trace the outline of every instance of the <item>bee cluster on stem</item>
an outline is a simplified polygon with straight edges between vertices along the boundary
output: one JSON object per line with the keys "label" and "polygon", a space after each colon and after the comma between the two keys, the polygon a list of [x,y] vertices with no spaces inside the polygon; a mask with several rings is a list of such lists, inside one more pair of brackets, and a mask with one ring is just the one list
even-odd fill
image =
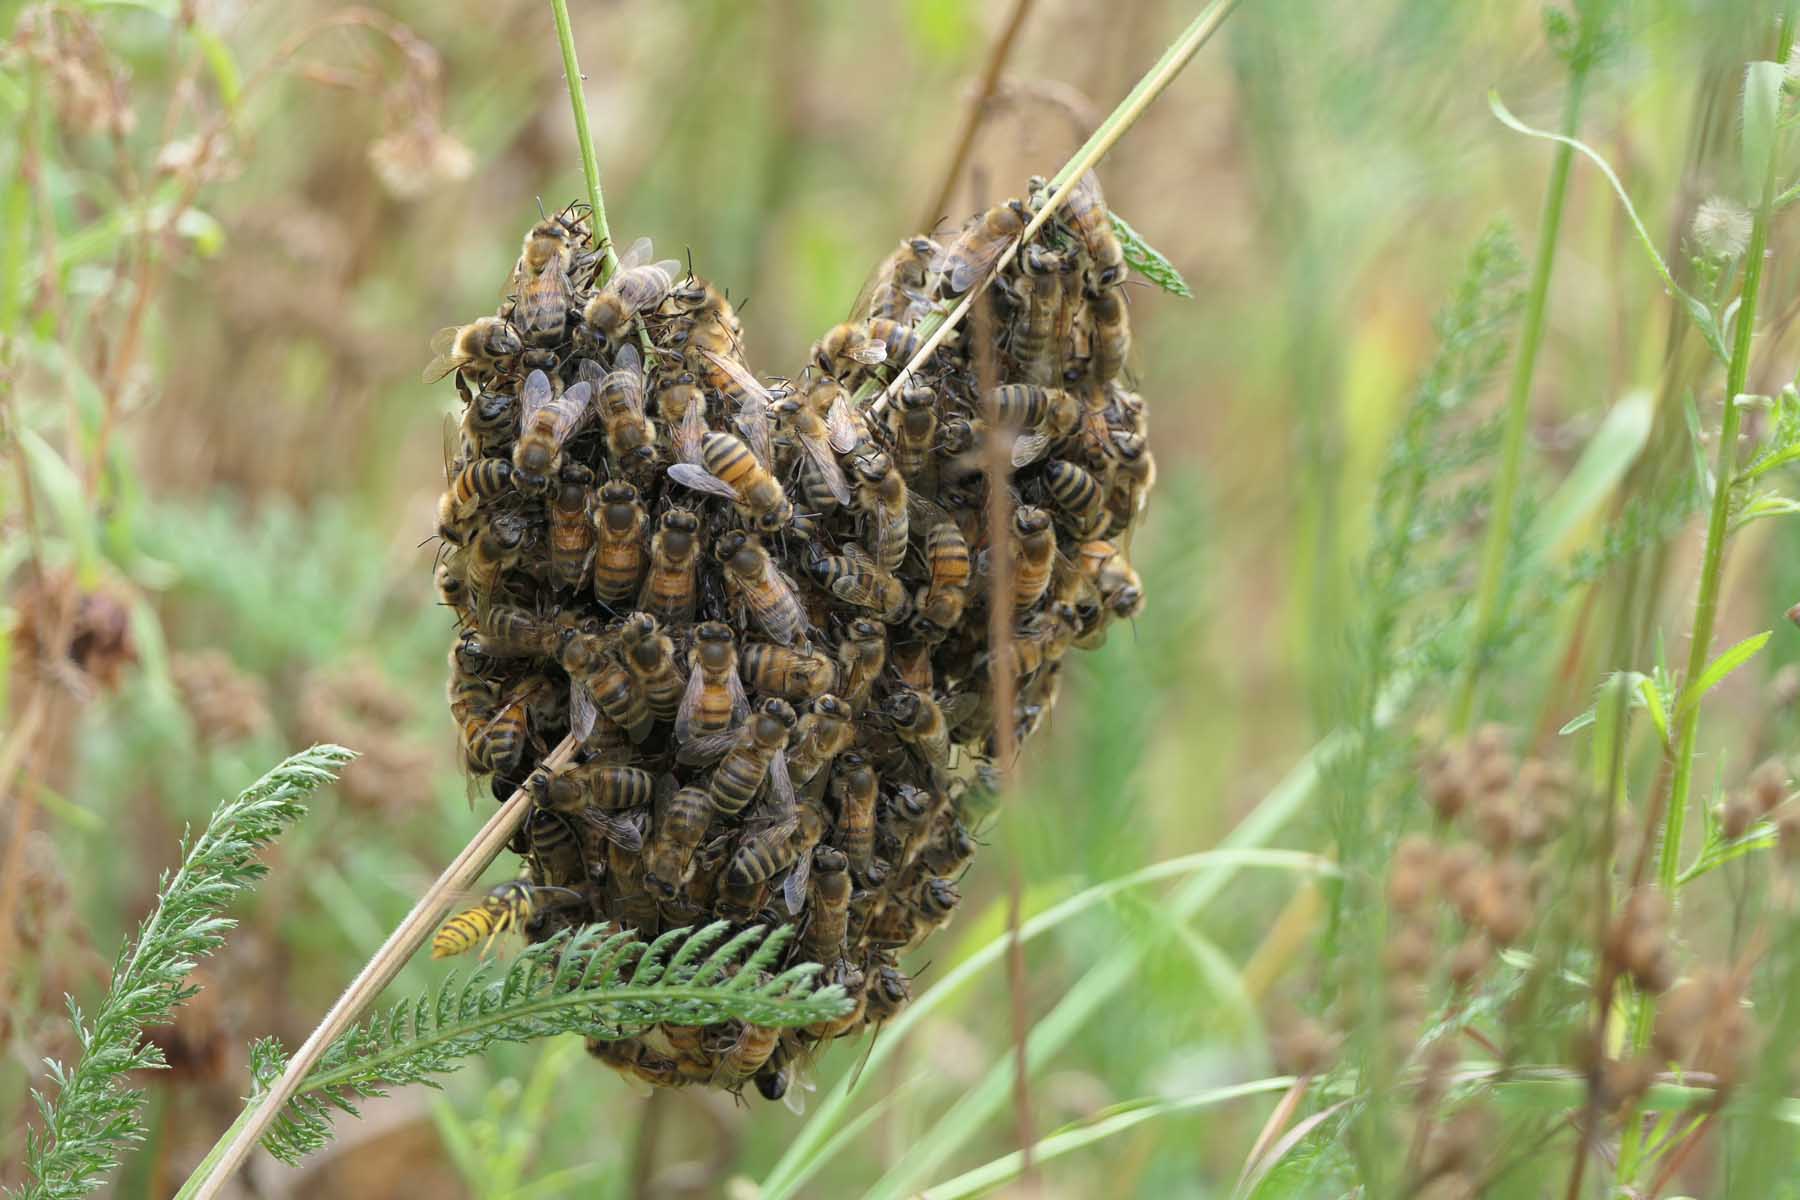
{"label": "bee cluster on stem", "polygon": [[[764,381],[751,370],[727,295],[638,242],[608,277],[579,204],[531,227],[497,313],[439,333],[427,381],[453,376],[465,408],[439,516],[438,590],[456,617],[448,695],[470,773],[490,777],[497,798],[525,786],[533,805],[513,844],[527,871],[439,940],[438,953],[457,953],[509,926],[540,939],[566,927],[611,921],[645,936],[714,920],[800,927],[787,957],[817,964],[854,999],[848,1016],[800,1029],[658,1027],[626,1041],[591,1040],[590,1051],[616,1069],[659,1086],[706,1085],[781,1097],[822,1045],[892,1016],[911,995],[898,957],[951,917],[991,794],[999,721],[1022,743],[1052,710],[1066,651],[1099,645],[1113,620],[1135,616],[1145,597],[1125,551],[1154,476],[1143,402],[1122,379],[1130,340],[1122,252],[1091,174],[982,293],[992,345],[978,348],[966,327],[918,364],[919,323],[985,282],[1048,194],[1044,184],[973,219],[954,239],[908,238],[878,269],[855,318],[825,333],[797,378]],[[994,436],[1010,445],[1010,528],[989,529],[984,454]],[[990,605],[1004,605],[1014,633],[1001,655],[989,647]],[[995,554],[1010,556],[1009,595],[994,596],[987,580]],[[545,768],[547,750],[572,734],[580,748],[565,767]],[[996,712],[994,678],[1011,675],[1013,711]]]}

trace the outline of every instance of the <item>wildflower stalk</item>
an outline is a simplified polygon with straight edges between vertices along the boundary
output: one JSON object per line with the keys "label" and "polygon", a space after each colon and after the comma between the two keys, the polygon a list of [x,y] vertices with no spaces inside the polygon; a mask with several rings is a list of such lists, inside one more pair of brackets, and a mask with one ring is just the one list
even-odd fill
{"label": "wildflower stalk", "polygon": [[[1573,154],[1572,145],[1562,141],[1557,147],[1547,185],[1537,247],[1527,296],[1519,349],[1509,387],[1499,469],[1490,508],[1491,515],[1484,545],[1470,655],[1452,712],[1452,728],[1457,735],[1466,732],[1474,717],[1479,684],[1485,666],[1486,652],[1500,618],[1505,569],[1512,536],[1532,384],[1547,317],[1548,295]],[[1561,124],[1562,136],[1572,139],[1579,125],[1589,59],[1583,55],[1573,61]]]}
{"label": "wildflower stalk", "polygon": [[599,243],[603,258],[602,282],[618,269],[618,261],[608,227],[597,159],[590,131],[590,124],[583,88],[583,78],[578,65],[567,0],[550,0],[556,24],[590,206],[592,210],[593,234]]}

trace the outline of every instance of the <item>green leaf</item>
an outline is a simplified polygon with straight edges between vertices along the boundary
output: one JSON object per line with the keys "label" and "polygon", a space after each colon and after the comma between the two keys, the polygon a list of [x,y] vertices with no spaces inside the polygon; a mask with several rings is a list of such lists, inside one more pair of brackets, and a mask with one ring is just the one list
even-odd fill
{"label": "green leaf", "polygon": [[28,464],[33,482],[56,515],[59,528],[74,549],[79,576],[83,586],[91,587],[98,579],[99,558],[97,525],[79,479],[54,448],[32,430],[18,429],[17,437]]}
{"label": "green leaf", "polygon": [[235,113],[242,91],[241,73],[231,50],[213,30],[197,23],[192,29],[213,78],[223,105],[228,114]]}
{"label": "green leaf", "polygon": [[1534,557],[1554,554],[1589,516],[1604,502],[1637,459],[1650,434],[1654,413],[1654,400],[1649,390],[1635,389],[1614,406],[1586,444],[1579,459],[1531,527]]}
{"label": "green leaf", "polygon": [[1655,679],[1648,676],[1639,676],[1639,690],[1644,706],[1648,712],[1663,744],[1667,748],[1671,743],[1670,727],[1662,693]]}
{"label": "green leaf", "polygon": [[1716,686],[1727,676],[1754,656],[1772,636],[1772,630],[1745,639],[1731,647],[1714,660],[1699,676],[1684,687],[1676,706],[1675,723],[1679,725],[1692,713],[1706,693]]}
{"label": "green leaf", "polygon": [[1744,200],[1757,206],[1763,202],[1766,189],[1772,179],[1777,147],[1782,83],[1785,72],[1782,64],[1768,61],[1753,61],[1746,65],[1740,120]]}
{"label": "green leaf", "polygon": [[1162,254],[1151,246],[1137,231],[1116,212],[1109,212],[1110,220],[1123,249],[1125,260],[1129,267],[1163,290],[1180,297],[1192,299],[1193,293],[1178,269]]}

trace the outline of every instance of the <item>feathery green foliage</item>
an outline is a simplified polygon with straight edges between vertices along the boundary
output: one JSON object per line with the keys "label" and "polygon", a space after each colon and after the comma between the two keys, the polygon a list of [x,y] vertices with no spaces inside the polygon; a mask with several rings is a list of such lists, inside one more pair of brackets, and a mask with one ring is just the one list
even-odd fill
{"label": "feathery green foliage", "polygon": [[292,756],[214,812],[203,834],[185,849],[181,867],[161,880],[158,903],[114,966],[112,985],[90,1024],[71,998],[69,1008],[83,1054],[71,1069],[50,1061],[48,1070],[60,1089],[53,1100],[33,1091],[45,1129],[27,1135],[26,1164],[32,1180],[19,1195],[22,1200],[70,1200],[99,1188],[124,1144],[143,1140],[146,1131],[138,1115],[141,1090],[122,1086],[128,1072],[165,1066],[160,1048],[142,1038],[144,1027],[164,1021],[199,989],[184,982],[198,960],[216,950],[235,921],[220,914],[235,897],[255,884],[267,870],[253,856],[306,811],[303,800],[310,792],[334,779],[336,770],[355,756],[343,747],[322,744]]}
{"label": "feathery green foliage", "polygon": [[[434,1079],[501,1042],[521,1043],[568,1033],[610,1040],[630,1037],[659,1022],[698,1027],[735,1019],[766,1027],[797,1027],[844,1014],[851,1005],[840,986],[815,987],[818,964],[802,964],[768,977],[793,931],[749,927],[721,943],[729,924],[719,921],[698,930],[672,929],[646,945],[633,934],[596,926],[531,945],[499,976],[485,963],[460,981],[453,975],[435,990],[369,1018],[330,1046],[262,1144],[289,1164],[329,1143],[334,1112],[358,1115],[353,1100],[383,1096],[390,1087],[414,1083],[436,1084]],[[285,1070],[286,1057],[272,1038],[252,1047],[253,1073],[259,1088],[265,1088]]]}
{"label": "feathery green foliage", "polygon": [[1192,300],[1194,294],[1178,269],[1159,251],[1153,247],[1127,222],[1115,212],[1108,213],[1115,234],[1119,239],[1128,266],[1161,289],[1174,295]]}

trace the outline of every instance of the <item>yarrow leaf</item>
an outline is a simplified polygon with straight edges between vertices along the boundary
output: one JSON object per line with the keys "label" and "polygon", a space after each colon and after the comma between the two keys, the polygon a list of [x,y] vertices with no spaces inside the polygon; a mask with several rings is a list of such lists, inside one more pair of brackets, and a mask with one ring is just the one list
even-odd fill
{"label": "yarrow leaf", "polygon": [[1179,297],[1193,299],[1193,293],[1178,269],[1162,254],[1150,245],[1132,226],[1113,211],[1109,216],[1114,230],[1120,241],[1126,262],[1129,267],[1163,290]]}

